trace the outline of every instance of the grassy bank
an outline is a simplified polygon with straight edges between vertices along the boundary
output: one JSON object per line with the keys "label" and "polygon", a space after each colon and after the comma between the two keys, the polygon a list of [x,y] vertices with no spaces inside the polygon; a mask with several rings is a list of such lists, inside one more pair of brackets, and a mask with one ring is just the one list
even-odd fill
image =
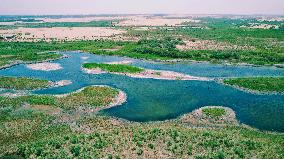
{"label": "grassy bank", "polygon": [[225,109],[223,108],[206,108],[202,109],[202,112],[208,116],[215,118],[218,118],[224,115],[225,115]]}
{"label": "grassy bank", "polygon": [[108,87],[91,86],[85,88],[79,92],[73,93],[62,97],[46,96],[38,96],[34,95],[28,96],[22,96],[15,98],[12,99],[8,97],[0,97],[0,107],[11,106],[17,108],[21,106],[22,104],[26,103],[32,105],[47,105],[56,107],[60,107],[64,109],[74,109],[80,107],[84,107],[89,108],[87,107],[96,108],[106,106],[110,104],[118,94],[118,90]]}
{"label": "grassy bank", "polygon": [[12,89],[19,90],[31,90],[36,89],[45,88],[49,86],[49,82],[46,80],[34,79],[30,78],[26,78],[8,77],[0,77],[0,88]]}
{"label": "grassy bank", "polygon": [[[6,140],[11,141],[8,146],[4,148],[2,152],[8,152],[4,156],[14,156],[27,158],[32,157],[57,158],[75,158],[73,157],[83,158],[90,156],[98,158],[191,158],[199,159],[216,158],[250,158],[254,157],[259,158],[283,158],[284,153],[282,147],[284,140],[284,136],[282,135],[264,133],[240,127],[231,127],[207,130],[196,128],[189,128],[184,126],[178,122],[170,122],[155,124],[124,124],[116,120],[103,117],[98,117],[94,117],[81,120],[76,124],[81,128],[78,130],[68,129],[68,126],[64,125],[50,126],[46,128],[49,131],[44,131],[34,137],[38,140],[25,137],[31,132],[25,132],[30,128],[38,128],[33,130],[33,134],[41,130],[34,124],[30,124],[29,128],[23,127],[25,123],[21,123],[10,127],[15,129],[22,128],[21,135],[15,136],[12,132]],[[40,125],[45,125],[44,120],[36,122]],[[20,122],[18,119],[12,122]],[[7,128],[5,128],[3,132],[7,132]],[[7,137],[6,133],[4,136],[1,134],[2,137]],[[25,119],[28,121],[32,121],[32,119]],[[47,136],[39,136],[44,134]],[[3,139],[1,144],[3,146]]]}
{"label": "grassy bank", "polygon": [[[279,64],[284,62],[284,56],[281,50],[276,51],[272,50],[268,51],[259,49],[249,50],[197,50],[181,51],[175,48],[175,45],[183,42],[178,40],[165,38],[167,39],[155,40],[141,40],[138,42],[117,42],[105,40],[91,41],[63,42],[51,42],[53,43],[41,42],[32,43],[22,42],[17,43],[13,42],[0,42],[0,57],[1,55],[0,64],[2,65],[9,64],[16,60],[29,61],[38,61],[47,59],[58,58],[59,54],[41,53],[39,52],[54,51],[64,51],[81,50],[87,52],[98,54],[126,56],[135,58],[154,59],[160,59],[164,60],[169,59],[184,59],[202,61],[224,62],[224,61],[232,63],[247,63],[261,65],[266,65]],[[103,49],[115,48],[116,47],[123,47],[116,51],[109,51]]]}
{"label": "grassy bank", "polygon": [[118,90],[108,87],[86,87],[86,88],[79,92],[72,94],[69,95],[65,97],[57,98],[56,101],[56,105],[65,109],[71,109],[81,107],[79,106],[85,107],[89,107],[96,108],[106,106],[110,104],[118,94]]}
{"label": "grassy bank", "polygon": [[103,41],[91,41],[71,42],[67,42],[63,43],[57,42],[52,43],[42,42],[31,43],[29,42],[0,42],[0,67],[5,65],[14,63],[16,61],[21,61],[25,62],[30,61],[40,61],[50,59],[55,59],[60,57],[62,55],[60,55],[56,53],[49,53],[52,51],[66,51],[81,50],[89,52],[93,52],[97,50],[107,48],[111,48],[117,46],[123,45],[125,43],[121,42],[105,41],[101,40]]}
{"label": "grassy bank", "polygon": [[104,71],[110,72],[125,73],[138,73],[143,71],[143,69],[138,67],[128,65],[118,64],[112,64],[96,63],[85,63],[84,65],[83,63],[83,68],[92,69],[98,68],[103,70]]}
{"label": "grassy bank", "polygon": [[227,84],[231,85],[236,86],[247,89],[252,90],[264,92],[284,92],[284,78],[282,77],[276,78],[278,77],[252,77],[248,78],[244,78],[226,79],[225,78],[224,83]]}
{"label": "grassy bank", "polygon": [[[118,91],[109,87],[88,87],[80,91],[62,97],[46,96],[26,96],[14,98],[0,97],[0,125],[1,129],[0,134],[0,157],[29,158],[85,158],[89,156],[97,158],[192,158],[200,159],[215,158],[284,158],[284,152],[282,148],[284,141],[283,134],[261,132],[256,130],[249,129],[241,126],[231,125],[207,129],[200,127],[191,128],[179,120],[154,123],[134,123],[124,122],[107,117],[98,116],[76,111],[78,107],[98,108],[109,104],[117,95]],[[218,109],[205,109],[205,113],[215,116],[223,116],[223,111]]]}

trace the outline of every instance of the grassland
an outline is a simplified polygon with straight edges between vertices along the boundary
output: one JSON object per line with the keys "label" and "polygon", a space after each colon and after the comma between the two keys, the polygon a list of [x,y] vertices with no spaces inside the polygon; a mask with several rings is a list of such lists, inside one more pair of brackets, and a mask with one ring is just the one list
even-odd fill
{"label": "grassland", "polygon": [[[1,135],[1,145],[9,144],[3,150],[4,156],[12,156],[28,158],[30,157],[39,158],[41,157],[46,158],[75,158],[73,157],[84,158],[90,156],[98,158],[185,158],[193,157],[197,159],[204,158],[282,158],[284,154],[282,146],[284,138],[283,135],[270,134],[244,128],[231,126],[217,129],[206,130],[197,128],[188,128],[177,121],[155,124],[138,124],[122,123],[116,120],[104,117],[93,117],[81,120],[77,124],[81,129],[76,131],[69,127],[68,124],[58,125],[49,123],[46,116],[36,118],[36,112],[30,112],[35,117],[32,119],[15,119],[8,122],[17,124],[3,127],[4,132],[10,131],[12,133],[2,134]],[[13,133],[15,130],[22,130],[16,134]],[[26,123],[30,123],[28,127]],[[44,127],[41,125],[49,125]]]}
{"label": "grassland", "polygon": [[49,82],[46,80],[35,79],[29,78],[25,78],[7,77],[0,77],[0,88],[12,89],[19,90],[30,90],[44,88],[49,86]]}
{"label": "grassland", "polygon": [[[91,156],[98,158],[190,158],[250,158],[254,157],[259,158],[284,158],[284,152],[282,148],[284,141],[284,134],[261,132],[257,130],[230,124],[208,130],[203,127],[189,127],[178,119],[173,121],[153,123],[136,123],[124,122],[113,118],[94,115],[84,111],[87,108],[102,108],[111,103],[118,93],[118,91],[109,87],[88,87],[80,91],[60,97],[48,96],[23,96],[14,98],[0,97],[0,125],[1,129],[0,134],[0,157],[13,158],[87,158]],[[217,116],[222,115],[224,111],[217,109],[204,110],[204,112],[210,115]],[[80,112],[79,107],[85,108]]]}
{"label": "grassland", "polygon": [[[132,41],[124,42],[108,40],[83,41],[63,42],[38,42],[34,43],[20,42],[0,42],[0,56],[3,56],[0,61],[2,65],[6,64],[13,60],[38,60],[50,58],[55,58],[50,56],[58,56],[49,54],[40,54],[38,52],[53,51],[79,50],[99,54],[115,55],[157,60],[158,59],[166,60],[167,59],[185,59],[201,61],[223,62],[236,63],[246,63],[258,65],[264,65],[283,64],[284,60],[284,50],[283,43],[284,39],[283,24],[280,22],[257,22],[261,24],[266,23],[279,25],[280,29],[253,29],[240,26],[247,26],[256,21],[252,19],[238,19],[222,18],[218,19],[214,18],[199,18],[200,23],[189,23],[184,27],[176,27],[168,29],[167,27],[160,27],[150,30],[134,30],[130,28],[125,28],[129,31],[123,36],[128,37],[133,37],[139,39],[138,41]],[[200,45],[198,50],[194,48],[187,50],[180,50],[175,47],[178,45],[186,45],[185,41],[189,41],[193,45]],[[207,44],[197,43],[204,40],[217,46],[209,49],[204,46]],[[117,47],[121,49],[112,51],[105,50]],[[52,27],[57,26],[50,23]],[[46,25],[44,23],[40,25]],[[85,26],[82,24],[77,24],[80,25]]]}
{"label": "grassland", "polygon": [[138,67],[128,65],[118,64],[112,64],[96,63],[85,63],[84,65],[83,63],[83,68],[92,69],[98,68],[103,70],[104,71],[110,72],[125,73],[138,73],[143,71],[143,69]]}
{"label": "grassland", "polygon": [[247,78],[238,78],[226,79],[225,78],[224,83],[227,84],[234,86],[255,91],[266,92],[284,92],[284,78],[282,77],[251,77]]}
{"label": "grassland", "polygon": [[95,108],[109,105],[118,94],[118,90],[108,87],[87,87],[81,91],[77,93],[71,94],[65,97],[57,98],[56,101],[56,105],[65,109],[72,109],[80,107],[90,107]]}
{"label": "grassland", "polygon": [[38,43],[22,42],[0,42],[0,64],[4,65],[9,64],[15,63],[15,61],[32,62],[45,60],[52,59],[56,59],[61,57],[62,56],[56,53],[49,53],[52,51],[72,51],[77,50],[90,51],[90,52],[101,49],[106,48],[111,48],[123,44],[122,42],[102,41],[91,41],[87,42],[81,41],[83,42],[74,42],[58,43],[36,42]]}
{"label": "grassland", "polygon": [[[279,22],[274,23],[282,27],[278,29],[259,29],[243,28],[240,26],[247,26],[252,23],[257,21],[253,19],[241,19],[219,18],[197,18],[202,21],[199,23],[188,23],[186,27],[166,28],[162,28],[154,30],[141,31],[133,30],[128,31],[129,36],[137,37],[141,39],[145,38],[150,39],[162,39],[166,37],[170,37],[178,39],[186,39],[194,42],[200,40],[208,40],[220,43],[224,43],[230,46],[234,46],[233,49],[229,47],[226,49],[219,48],[217,47],[213,49],[202,49],[203,45],[199,50],[191,50],[179,52],[177,51],[171,51],[171,54],[167,54],[163,55],[164,50],[159,53],[152,53],[156,55],[177,58],[185,58],[202,61],[225,61],[233,63],[247,63],[259,65],[280,63],[284,63],[283,55],[284,49],[282,44],[284,39],[283,28],[283,23]],[[266,24],[270,22],[262,22]]]}
{"label": "grassland", "polygon": [[225,109],[221,108],[205,108],[201,110],[203,111],[202,112],[208,116],[210,116],[214,118],[217,118],[223,116],[225,113]]}
{"label": "grassland", "polygon": [[[193,158],[197,159],[226,158],[284,158],[284,134],[264,132],[242,126],[231,124],[219,127],[212,127],[200,126],[190,127],[178,119],[171,121],[152,123],[132,123],[88,113],[89,108],[100,109],[110,104],[118,94],[118,90],[107,87],[88,87],[80,91],[62,97],[29,95],[12,98],[0,97],[0,158],[91,158],[155,158]],[[246,26],[257,21],[252,19],[246,20],[223,18],[214,19],[210,18],[199,18],[201,23],[185,23],[186,27],[167,28],[161,27],[153,30],[139,31],[130,29],[125,36],[138,38],[140,40],[127,42],[107,40],[60,42],[0,42],[0,67],[11,64],[25,62],[35,62],[44,60],[60,58],[60,54],[48,52],[57,51],[69,51],[78,50],[98,54],[115,55],[157,60],[180,59],[203,61],[241,63],[263,65],[284,64],[284,51],[283,43],[284,39],[283,24],[279,22],[264,22],[271,24],[282,25],[279,29],[269,29],[265,30],[259,29],[242,28],[239,26]],[[282,77],[276,78],[257,77],[259,78],[240,78],[223,80],[227,84],[259,91],[283,92],[284,84]],[[44,87],[48,81],[22,78],[13,80],[9,77],[0,77],[0,87],[18,89],[35,89]],[[112,25],[111,20],[98,22],[78,23],[61,22],[57,23],[17,24],[13,28],[21,26],[28,27],[78,27],[89,26],[103,27]],[[185,39],[194,43],[199,40],[208,40],[231,46],[236,46],[236,50],[229,47],[224,48],[181,50],[177,49],[175,45],[185,45]],[[114,65],[93,63],[83,65],[88,68],[98,68],[111,72],[141,72],[140,68],[124,65]],[[224,114],[224,110],[219,108],[205,109],[201,110],[208,116],[219,117]],[[39,22],[30,17],[26,22]],[[121,48],[117,50],[109,51],[114,48]]]}
{"label": "grassland", "polygon": [[87,87],[82,90],[78,92],[61,97],[47,96],[39,96],[35,95],[23,96],[17,97],[12,99],[8,97],[0,97],[0,106],[2,107],[7,106],[12,106],[16,108],[20,107],[22,103],[26,103],[32,105],[44,105],[55,106],[60,107],[64,109],[73,109],[81,107],[84,107],[89,108],[87,107],[95,108],[105,106],[111,103],[113,100],[118,94],[118,90],[109,87],[89,86],[91,87]]}

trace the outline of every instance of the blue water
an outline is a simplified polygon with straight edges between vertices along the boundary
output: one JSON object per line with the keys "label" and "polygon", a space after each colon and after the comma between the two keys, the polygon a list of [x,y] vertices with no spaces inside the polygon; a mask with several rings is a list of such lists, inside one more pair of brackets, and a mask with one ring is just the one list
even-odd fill
{"label": "blue water", "polygon": [[[237,118],[242,123],[264,130],[268,130],[284,132],[284,95],[257,95],[245,92],[211,81],[177,81],[131,78],[126,76],[109,74],[92,75],[81,72],[81,65],[85,62],[109,62],[114,61],[129,60],[129,58],[110,56],[103,56],[84,53],[66,52],[69,58],[53,61],[61,64],[63,69],[49,72],[32,70],[28,69],[25,65],[19,65],[6,69],[0,70],[0,76],[11,76],[32,77],[54,81],[63,80],[71,80],[73,83],[67,86],[40,90],[33,92],[37,94],[59,94],[68,93],[90,85],[108,85],[122,90],[126,92],[128,96],[127,102],[121,106],[115,107],[102,111],[101,114],[113,116],[133,121],[152,121],[172,119],[200,107],[210,105],[220,105],[230,107],[236,112]],[[131,59],[135,61],[132,65],[151,69],[168,70],[189,74],[194,76],[211,77],[219,78],[228,77],[263,76],[284,76],[284,70],[279,68],[269,67],[231,66],[219,65],[207,63],[185,63],[167,64]],[[90,57],[86,61],[80,58],[84,56]]]}

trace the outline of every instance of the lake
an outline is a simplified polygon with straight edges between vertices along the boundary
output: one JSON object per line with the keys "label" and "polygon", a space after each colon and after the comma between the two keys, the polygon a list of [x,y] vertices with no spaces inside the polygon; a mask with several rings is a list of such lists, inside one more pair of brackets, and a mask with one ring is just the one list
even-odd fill
{"label": "lake", "polygon": [[94,75],[84,73],[81,69],[81,65],[86,62],[109,62],[127,60],[133,60],[132,65],[150,69],[174,71],[187,74],[194,76],[216,78],[240,77],[255,76],[284,76],[284,69],[273,67],[231,66],[233,65],[212,64],[205,62],[200,63],[196,62],[168,63],[161,63],[115,56],[106,56],[75,52],[63,52],[70,57],[53,61],[62,65],[63,69],[49,72],[28,69],[24,64],[17,65],[9,68],[0,70],[0,76],[31,77],[55,81],[64,80],[71,80],[73,84],[63,87],[51,88],[34,91],[35,94],[61,94],[73,92],[83,87],[93,85],[106,85],[123,90],[128,94],[127,102],[122,105],[101,111],[99,114],[117,117],[132,121],[146,122],[149,121],[161,121],[176,118],[181,115],[187,113],[204,106],[224,106],[232,108],[236,113],[237,118],[240,122],[262,130],[266,130],[284,132],[284,95],[259,95],[246,92],[212,81],[192,81],[170,80],[145,79],[133,78],[121,75],[107,74],[102,74]]}

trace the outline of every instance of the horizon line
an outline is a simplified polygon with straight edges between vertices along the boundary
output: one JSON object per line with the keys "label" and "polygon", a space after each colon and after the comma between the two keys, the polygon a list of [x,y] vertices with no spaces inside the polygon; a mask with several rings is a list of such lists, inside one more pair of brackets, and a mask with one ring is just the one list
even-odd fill
{"label": "horizon line", "polygon": [[247,14],[237,13],[96,13],[84,14],[86,13],[78,14],[68,14],[64,13],[66,14],[0,14],[0,16],[88,16],[105,15],[222,15],[245,16],[284,16],[284,14],[276,14],[258,13]]}

